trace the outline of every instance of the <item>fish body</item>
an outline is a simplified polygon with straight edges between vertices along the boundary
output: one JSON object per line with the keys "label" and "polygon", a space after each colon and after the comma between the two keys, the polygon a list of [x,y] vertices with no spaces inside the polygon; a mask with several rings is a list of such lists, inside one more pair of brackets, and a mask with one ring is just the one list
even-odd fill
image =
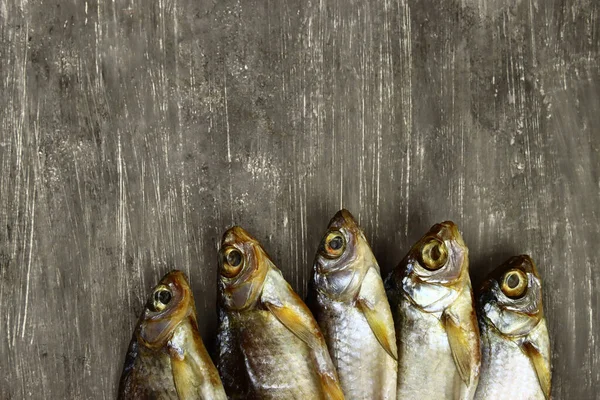
{"label": "fish body", "polygon": [[482,346],[482,370],[479,385],[475,396],[477,400],[504,398],[515,400],[545,400],[550,398],[551,380],[550,345],[546,323],[543,312],[541,292],[541,280],[533,262],[528,256],[522,255],[510,259],[491,274],[484,283],[478,295],[478,309]]}
{"label": "fish body", "polygon": [[314,307],[315,316],[324,335],[333,363],[337,369],[343,392],[347,399],[396,399],[397,369],[397,357],[396,340],[392,316],[377,262],[362,231],[348,210],[341,210],[332,218],[315,258],[313,284],[316,299]]}
{"label": "fish body", "polygon": [[321,332],[310,311],[285,280],[259,243],[240,227],[233,227],[225,233],[219,253],[220,263],[219,296],[218,368],[222,376],[227,393],[230,398],[267,399],[344,399],[336,372],[329,355]]}
{"label": "fish body", "polygon": [[119,388],[119,399],[210,399],[225,400],[226,395],[216,368],[206,350],[198,331],[193,295],[184,274],[179,271],[172,271],[163,278],[153,291],[135,329],[127,354]]}
{"label": "fish body", "polygon": [[386,288],[395,323],[398,352],[398,399],[472,399],[478,382],[480,366],[480,349],[479,332],[475,316],[473,296],[468,270],[468,250],[455,224],[449,221],[433,226],[425,236],[419,240],[385,281]]}

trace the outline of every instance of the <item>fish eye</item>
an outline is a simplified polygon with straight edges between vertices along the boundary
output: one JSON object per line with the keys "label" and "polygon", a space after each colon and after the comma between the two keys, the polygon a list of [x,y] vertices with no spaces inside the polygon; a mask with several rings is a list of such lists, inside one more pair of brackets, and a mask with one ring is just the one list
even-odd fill
{"label": "fish eye", "polygon": [[158,312],[163,311],[171,301],[173,296],[170,289],[167,286],[161,285],[156,288],[153,294],[152,298],[151,307],[150,307],[153,311]]}
{"label": "fish eye", "polygon": [[528,282],[526,274],[522,271],[518,269],[512,269],[505,273],[501,281],[501,289],[505,295],[511,298],[517,298],[522,296],[526,291]]}
{"label": "fish eye", "polygon": [[436,270],[440,268],[446,264],[448,257],[448,251],[445,243],[440,240],[436,238],[431,238],[422,246],[421,251],[421,260],[425,268],[432,270]]}
{"label": "fish eye", "polygon": [[320,253],[325,257],[333,259],[340,257],[343,253],[345,249],[346,245],[346,241],[344,236],[341,232],[337,231],[334,231],[327,233],[322,242],[320,249]]}
{"label": "fish eye", "polygon": [[237,248],[233,247],[227,247],[222,253],[221,263],[222,265],[222,269],[221,273],[227,278],[231,278],[235,277],[239,273],[243,266],[243,254]]}

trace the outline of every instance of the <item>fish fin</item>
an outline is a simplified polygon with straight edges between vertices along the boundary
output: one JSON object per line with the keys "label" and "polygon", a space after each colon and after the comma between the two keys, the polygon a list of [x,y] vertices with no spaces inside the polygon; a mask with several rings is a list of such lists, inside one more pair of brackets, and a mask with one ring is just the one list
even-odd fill
{"label": "fish fin", "polygon": [[467,333],[447,310],[441,315],[441,320],[446,332],[452,355],[458,371],[465,385],[469,386],[471,381],[472,359],[470,352],[469,338]]}
{"label": "fish fin", "polygon": [[171,366],[173,379],[177,392],[179,398],[196,398],[200,393],[199,383],[197,378],[200,374],[197,372],[194,364],[189,362],[184,355],[180,356],[176,355],[171,357]]}
{"label": "fish fin", "polygon": [[307,324],[305,319],[300,314],[299,316],[293,308],[274,304],[268,302],[264,302],[265,307],[288,329],[308,346],[314,352],[317,362],[316,371],[319,376],[325,399],[332,400],[343,400],[344,396],[337,377],[331,375],[330,365],[326,362],[319,361],[324,354],[328,357],[326,346],[321,333],[316,324]]}
{"label": "fish fin", "polygon": [[316,326],[313,326],[305,323],[305,319],[292,308],[284,305],[279,305],[269,302],[263,302],[264,306],[289,330],[313,350],[318,350],[321,346],[318,339],[322,335]]}
{"label": "fish fin", "polygon": [[344,400],[344,395],[339,383],[339,382],[336,378],[324,373],[319,373],[322,387],[323,389],[325,399],[330,400]]}
{"label": "fish fin", "polygon": [[190,317],[187,321],[180,323],[167,344],[167,348],[170,356],[173,381],[179,398],[184,399],[201,398],[209,395],[213,399],[225,399],[226,397],[220,377],[209,356],[199,334],[195,318]]}
{"label": "fish fin", "polygon": [[[181,334],[176,342],[172,340],[168,342],[167,347],[170,356],[173,381],[179,398],[194,398],[200,395],[201,380],[197,379],[202,377],[197,365],[185,349],[190,345],[187,335]],[[181,326],[177,329],[185,329],[185,327]]]}
{"label": "fish fin", "polygon": [[211,376],[198,365],[196,360],[188,355],[174,355],[172,350],[171,355],[171,368],[174,383],[179,399],[192,399],[201,398],[208,395],[214,400],[227,398],[218,374]]}
{"label": "fish fin", "polygon": [[356,303],[358,309],[362,312],[375,336],[382,347],[394,360],[398,360],[396,342],[396,336],[389,306],[381,278],[377,270],[371,267],[363,280],[363,282]]}
{"label": "fish fin", "polygon": [[308,308],[285,281],[278,270],[275,274],[272,270],[266,279],[261,298],[262,305],[270,312],[291,332],[310,348],[314,360],[315,372],[318,374],[325,399],[332,400],[343,400],[344,396],[340,386],[336,371],[331,360],[324,338],[313,316]]}
{"label": "fish fin", "polygon": [[523,352],[531,361],[533,365],[535,370],[541,387],[546,399],[550,399],[551,383],[551,371],[544,357],[540,351],[536,348],[534,344],[529,341],[525,341],[519,346]]}
{"label": "fish fin", "polygon": [[392,339],[395,335],[393,331],[386,324],[376,308],[371,304],[369,302],[359,298],[356,304],[365,317],[372,331],[380,344],[387,353],[395,360],[397,360],[397,350],[395,344]]}
{"label": "fish fin", "polygon": [[201,371],[201,367],[191,357],[184,355],[183,357],[171,355],[171,368],[174,383],[179,399],[194,399],[209,395],[214,400],[227,398],[220,379],[219,380],[218,374],[214,376],[206,376],[205,372]]}

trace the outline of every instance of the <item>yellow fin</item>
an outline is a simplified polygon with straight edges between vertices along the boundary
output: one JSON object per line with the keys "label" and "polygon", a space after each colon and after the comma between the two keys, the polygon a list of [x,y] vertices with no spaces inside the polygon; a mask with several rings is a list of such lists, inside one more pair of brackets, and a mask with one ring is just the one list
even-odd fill
{"label": "yellow fin", "polygon": [[226,396],[219,375],[210,358],[199,335],[195,319],[191,317],[186,321],[180,323],[174,332],[172,337],[166,346],[170,357],[173,380],[179,399],[210,398],[214,400],[225,400]]}
{"label": "yellow fin", "polygon": [[390,308],[378,267],[375,263],[374,266],[369,268],[364,277],[361,286],[356,302],[357,307],[364,315],[372,331],[380,344],[383,348],[393,359],[397,361],[397,356],[396,337],[393,320]]}
{"label": "yellow fin", "polygon": [[[311,350],[317,354],[326,352],[326,348],[324,342],[322,342],[322,335],[316,326],[312,324],[306,324],[304,318],[296,313],[295,310],[289,307],[276,305],[269,302],[264,302],[265,307],[290,331],[305,343]],[[317,372],[319,376],[323,390],[326,399],[337,400],[343,400],[344,396],[336,376],[331,376],[325,371],[317,366]]]}
{"label": "yellow fin", "polygon": [[192,398],[197,397],[200,393],[200,382],[198,382],[198,376],[200,375],[196,369],[194,363],[189,363],[186,359],[175,356],[176,357],[171,357],[171,366],[173,378],[177,392],[179,398]]}
{"label": "yellow fin", "polygon": [[196,360],[188,354],[184,355],[183,358],[179,355],[174,355],[171,350],[171,366],[173,379],[179,399],[186,399],[209,398],[215,400],[224,400],[227,398],[220,379],[215,370],[215,375],[207,374],[207,371],[202,371]]}
{"label": "yellow fin", "polygon": [[289,330],[305,343],[313,350],[320,350],[321,346],[319,342],[318,337],[322,336],[319,330],[314,327],[304,323],[304,318],[300,315],[297,314],[293,308],[282,305],[277,305],[270,302],[264,302],[265,307]]}
{"label": "yellow fin", "polygon": [[343,400],[344,396],[340,386],[336,371],[330,358],[324,338],[310,311],[302,301],[282,278],[278,271],[267,276],[261,299],[263,305],[270,312],[291,332],[310,348],[314,362],[315,370],[319,377],[325,400]]}
{"label": "yellow fin", "polygon": [[344,395],[339,383],[337,379],[326,374],[319,372],[321,383],[323,390],[325,399],[332,400],[344,400]]}
{"label": "yellow fin", "polygon": [[442,315],[441,320],[446,332],[454,361],[458,371],[465,385],[469,386],[471,379],[472,364],[471,349],[469,342],[467,333],[446,310]]}
{"label": "yellow fin", "polygon": [[395,360],[397,360],[397,349],[395,343],[391,342],[395,339],[395,334],[393,330],[383,317],[379,312],[377,308],[364,299],[358,298],[356,304],[365,317],[371,329],[384,350]]}
{"label": "yellow fin", "polygon": [[529,341],[525,341],[520,345],[521,349],[524,353],[531,361],[534,367],[541,387],[546,399],[550,399],[551,385],[551,371],[548,363],[538,349]]}

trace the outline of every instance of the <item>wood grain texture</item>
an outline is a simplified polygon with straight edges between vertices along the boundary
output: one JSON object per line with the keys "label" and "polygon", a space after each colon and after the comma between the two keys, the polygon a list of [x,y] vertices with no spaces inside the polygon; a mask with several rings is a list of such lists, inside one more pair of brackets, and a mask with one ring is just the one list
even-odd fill
{"label": "wood grain texture", "polygon": [[471,250],[472,277],[476,280],[512,254],[529,253],[537,261],[545,284],[544,298],[553,350],[555,399],[593,399],[600,384],[599,274],[600,160],[600,3],[596,1],[523,0],[241,1],[144,0],[82,1],[0,0],[0,395],[0,399],[41,398],[114,398],[128,341],[149,289],[172,267],[188,272],[196,298],[203,338],[211,349],[215,334],[216,244],[225,228],[239,223],[262,241],[294,288],[305,296],[315,249],[330,217],[343,205],[359,219],[386,274],[433,223],[446,219],[457,221]]}

